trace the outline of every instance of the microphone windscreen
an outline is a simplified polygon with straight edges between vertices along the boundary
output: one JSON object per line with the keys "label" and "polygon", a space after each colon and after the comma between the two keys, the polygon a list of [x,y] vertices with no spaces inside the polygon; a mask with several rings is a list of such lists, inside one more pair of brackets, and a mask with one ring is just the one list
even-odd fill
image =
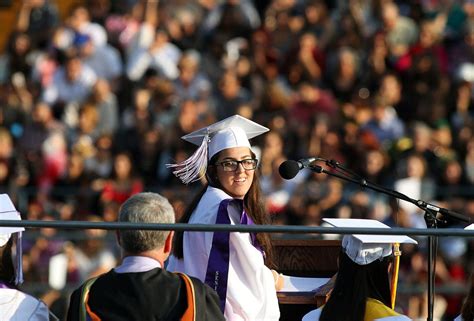
{"label": "microphone windscreen", "polygon": [[299,163],[296,161],[292,160],[288,160],[279,165],[279,173],[281,177],[288,180],[294,178],[297,174],[301,168]]}

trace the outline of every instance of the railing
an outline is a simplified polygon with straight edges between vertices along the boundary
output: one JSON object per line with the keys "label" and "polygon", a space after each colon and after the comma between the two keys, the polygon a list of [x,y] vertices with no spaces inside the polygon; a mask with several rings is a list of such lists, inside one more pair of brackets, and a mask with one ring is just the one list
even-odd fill
{"label": "railing", "polygon": [[[35,240],[38,236],[43,237],[39,229],[44,228],[51,228],[61,230],[53,237],[44,237],[49,240],[58,238],[70,241],[80,241],[86,239],[83,231],[89,229],[98,229],[111,231],[118,230],[154,230],[197,231],[259,232],[278,233],[278,237],[287,237],[291,238],[299,235],[311,238],[321,238],[325,235],[363,234],[370,235],[378,234],[395,235],[408,235],[418,237],[434,236],[439,237],[453,236],[469,238],[474,238],[474,230],[467,230],[459,228],[433,229],[398,228],[349,228],[302,226],[250,225],[225,225],[203,224],[185,224],[179,223],[171,224],[107,222],[73,221],[42,221],[24,220],[20,221],[0,220],[0,227],[23,227],[27,229],[34,229],[29,233],[25,233],[25,239]],[[465,295],[467,290],[464,284],[442,284],[436,286],[436,295],[460,297]],[[400,282],[397,292],[401,298],[407,298],[415,296],[423,296],[426,292],[426,286],[418,285],[407,285]],[[47,283],[36,283],[30,282],[23,285],[22,289],[28,293],[36,294],[45,293],[51,289]],[[77,285],[67,284],[60,291],[64,294],[70,293]],[[101,237],[111,245],[113,241],[112,233],[108,233],[107,237]],[[68,230],[67,234],[60,231]]]}
{"label": "railing", "polygon": [[163,230],[186,231],[218,231],[241,232],[263,232],[272,233],[311,234],[341,234],[339,235],[352,234],[377,235],[377,234],[396,235],[427,236],[451,236],[474,237],[474,229],[469,230],[458,228],[432,229],[406,228],[346,228],[328,227],[281,225],[236,225],[202,224],[186,224],[182,223],[166,224],[151,223],[145,224],[141,223],[109,222],[69,221],[46,221],[24,220],[20,221],[10,220],[0,220],[0,227],[46,228],[77,229],[127,230]]}

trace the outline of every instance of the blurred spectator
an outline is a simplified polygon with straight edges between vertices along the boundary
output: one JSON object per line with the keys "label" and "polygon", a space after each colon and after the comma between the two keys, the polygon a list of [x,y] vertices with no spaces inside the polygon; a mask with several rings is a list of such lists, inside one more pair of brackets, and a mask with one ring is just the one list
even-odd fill
{"label": "blurred spectator", "polygon": [[[2,193],[8,193],[12,191],[16,192],[16,188],[21,187],[23,184],[21,174],[20,162],[17,158],[18,151],[14,148],[13,137],[7,129],[0,127],[0,184]],[[13,198],[15,197],[16,193],[9,194]]]}
{"label": "blurred spectator", "polygon": [[188,3],[184,8],[177,9],[173,18],[170,18],[166,26],[172,40],[181,50],[186,50],[198,47],[199,48],[203,45],[198,43],[198,33],[200,21],[200,15],[195,8],[189,8],[192,6]]}
{"label": "blurred spectator", "polygon": [[35,105],[30,121],[26,125],[22,134],[18,141],[18,148],[21,156],[25,159],[29,174],[29,184],[33,184],[37,183],[36,180],[43,171],[43,165],[44,161],[42,157],[42,147],[45,141],[55,133],[64,133],[64,126],[58,120],[54,119],[52,110],[49,105],[40,102]]}
{"label": "blurred spectator", "polygon": [[288,76],[292,78],[295,77],[299,78],[299,81],[307,81],[314,84],[320,84],[325,71],[326,59],[324,52],[321,50],[318,37],[308,31],[300,37],[297,49],[289,53],[286,64]]}
{"label": "blurred spectator", "polygon": [[173,80],[177,78],[179,72],[177,66],[181,56],[181,50],[170,41],[168,34],[164,29],[153,30],[153,26],[143,25],[140,31],[142,33],[150,33],[149,37],[154,39],[151,43],[135,47],[129,56],[126,69],[128,77],[133,81],[141,80],[147,69],[153,69],[162,77]]}
{"label": "blurred spectator", "polygon": [[383,28],[391,56],[393,59],[397,59],[408,51],[409,47],[416,42],[418,35],[418,28],[414,21],[411,18],[401,15],[399,8],[394,2],[388,1],[383,3],[381,9],[382,14]]}
{"label": "blurred spectator", "polygon": [[381,77],[380,82],[380,86],[377,93],[385,100],[386,104],[395,110],[400,119],[406,123],[415,117],[414,111],[411,105],[407,99],[403,94],[403,87],[400,78],[397,77],[396,74],[390,73],[386,73]]}
{"label": "blurred spectator", "polygon": [[[33,57],[31,39],[26,33],[19,32],[15,33],[12,33],[7,43],[7,47],[4,53],[0,57],[0,83],[5,83],[9,81],[13,81],[13,75],[15,74],[22,75],[23,79],[23,85],[26,85],[26,80],[31,76],[34,61]],[[15,86],[19,85],[16,81]]]}
{"label": "blurred spectator", "polygon": [[388,73],[391,67],[391,61],[390,61],[388,44],[387,44],[385,36],[382,32],[377,32],[371,37],[369,41],[369,45],[367,51],[367,58],[363,63],[362,61],[361,68],[366,71],[361,74],[364,83],[369,90],[369,92],[378,88],[380,80],[384,75]]}
{"label": "blurred spectator", "polygon": [[330,49],[336,51],[340,48],[344,47],[348,47],[357,50],[362,49],[364,41],[363,22],[356,19],[353,12],[349,10],[339,10],[339,12],[335,24],[336,26],[334,35],[330,41],[329,46]]}
{"label": "blurred spectator", "polygon": [[42,93],[42,99],[47,103],[51,105],[59,105],[59,107],[69,103],[80,103],[84,101],[88,98],[97,79],[95,72],[81,61],[80,57],[76,55],[67,56],[65,63],[55,73],[52,82]]}
{"label": "blurred spectator", "polygon": [[94,178],[105,178],[109,177],[112,173],[113,167],[113,143],[112,136],[104,134],[98,137],[95,144],[92,148],[92,155],[88,155],[85,160],[85,167],[87,172]]}
{"label": "blurred spectator", "polygon": [[362,130],[370,131],[387,151],[391,143],[401,138],[405,132],[404,124],[398,116],[396,110],[392,106],[388,105],[386,100],[382,97],[379,96],[374,99],[373,105],[372,116],[368,122],[362,126]]}
{"label": "blurred spectator", "polygon": [[175,95],[180,102],[184,99],[203,100],[207,99],[211,93],[211,84],[205,74],[200,70],[200,54],[196,51],[185,51],[181,57],[178,64],[179,73],[178,78],[174,79]]}
{"label": "blurred spectator", "polygon": [[329,15],[331,14],[326,1],[322,0],[312,0],[307,2],[304,11],[305,24],[303,30],[308,33],[313,34],[317,38],[319,47],[324,51],[327,47],[329,42],[334,35],[336,25]]}
{"label": "blurred spectator", "polygon": [[471,94],[472,91],[470,82],[463,81],[458,83],[453,90],[454,101],[453,102],[454,106],[452,106],[453,111],[452,112],[450,121],[453,126],[453,130],[460,131],[463,126],[472,124],[474,120],[474,95]]}
{"label": "blurred spectator", "polygon": [[133,159],[126,153],[120,153],[115,156],[114,161],[113,173],[110,179],[106,180],[105,184],[104,184],[101,196],[101,202],[102,206],[110,202],[117,202],[119,205],[132,195],[139,193],[143,190],[143,184],[141,178],[135,176]]}
{"label": "blurred spectator", "polygon": [[[431,177],[427,175],[427,164],[423,157],[417,154],[413,154],[407,158],[406,168],[406,172],[402,173],[400,177],[394,182],[394,189],[399,192],[406,195],[416,200],[420,199],[425,200],[430,200],[434,197],[435,189],[434,183]],[[408,212],[411,218],[411,227],[424,227],[426,226],[421,215],[420,210],[416,205],[405,201],[401,201],[399,206]]]}
{"label": "blurred spectator", "polygon": [[342,47],[337,51],[335,61],[332,62],[333,66],[328,66],[327,77],[327,83],[337,100],[342,103],[350,101],[360,86],[360,59],[355,51],[347,47]]}
{"label": "blurred spectator", "polygon": [[[39,281],[47,282],[49,273],[49,265],[51,257],[61,252],[64,246],[65,240],[59,237],[57,229],[47,228],[42,228],[36,238],[34,243],[28,251],[29,259],[34,266],[37,270],[40,279]],[[51,221],[56,219],[50,215],[44,215],[39,218],[46,221]]]}
{"label": "blurred spectator", "polygon": [[52,190],[53,199],[57,201],[60,214],[62,220],[83,218],[88,212],[89,208],[92,208],[91,204],[93,197],[90,186],[92,179],[91,175],[86,172],[84,157],[78,152],[73,152],[69,157],[66,172],[57,180],[57,187]]}
{"label": "blurred spectator", "polygon": [[218,89],[214,96],[214,100],[213,104],[215,109],[215,114],[218,121],[236,114],[239,107],[246,104],[250,102],[251,97],[249,92],[241,86],[240,82],[235,73],[231,71],[227,71],[227,72],[223,74],[220,80]]}
{"label": "blurred spectator", "polygon": [[278,157],[270,162],[271,167],[269,172],[266,174],[262,173],[261,180],[261,188],[266,201],[265,207],[267,212],[275,217],[275,220],[283,224],[287,224],[286,213],[286,207],[293,195],[297,181],[295,180],[284,180],[278,172],[279,166],[286,160],[282,157]]}
{"label": "blurred spectator", "polygon": [[85,5],[79,4],[72,8],[70,14],[66,20],[68,25],[74,32],[79,34],[88,35],[93,41],[96,47],[100,47],[106,45],[107,41],[107,35],[106,31],[103,26],[90,20],[90,16],[88,8]]}
{"label": "blurred spectator", "polygon": [[467,143],[466,146],[466,153],[463,164],[463,168],[466,174],[466,177],[469,183],[470,184],[474,183],[474,139],[471,138]]}
{"label": "blurred spectator", "polygon": [[[327,175],[322,175],[318,173],[313,173],[298,184],[294,191],[294,195],[301,195],[305,201],[302,210],[307,207],[316,205],[320,213],[321,217],[335,217],[336,205],[342,200],[342,185],[341,181]],[[306,225],[306,220],[311,221],[311,217],[308,217],[306,213],[301,224]]]}
{"label": "blurred spectator", "polygon": [[200,32],[205,44],[206,43],[216,41],[222,41],[223,44],[230,39],[238,37],[245,37],[260,26],[260,20],[257,12],[252,2],[248,0],[225,0],[220,3],[216,3],[202,23]]}
{"label": "blurred spectator", "polygon": [[41,148],[42,152],[43,166],[38,177],[38,186],[42,191],[46,192],[50,191],[59,178],[65,173],[68,158],[66,137],[62,132],[54,131],[47,138],[43,143]]}
{"label": "blurred spectator", "polygon": [[[69,259],[68,266],[68,272],[70,276],[76,275],[75,284],[81,283],[90,278],[106,273],[116,265],[116,258],[112,251],[107,247],[107,243],[105,239],[106,234],[106,230],[89,229],[85,231],[85,239],[80,242],[75,246],[68,249],[66,253]],[[87,221],[94,222],[99,222],[103,221],[99,217],[93,216],[87,217]]]}
{"label": "blurred spectator", "polygon": [[107,134],[114,135],[118,129],[119,125],[119,108],[116,95],[111,89],[110,85],[108,81],[104,79],[98,79],[93,88],[93,95],[91,98],[92,102],[97,106],[99,120],[97,126],[98,132],[101,134]]}
{"label": "blurred spectator", "polygon": [[75,145],[73,144],[79,143],[84,140],[94,143],[98,137],[100,133],[98,129],[98,125],[100,120],[99,116],[99,112],[96,105],[87,103],[80,107],[78,114],[78,119],[77,124],[70,129],[68,135],[68,141],[70,145]]}
{"label": "blurred spectator", "polygon": [[59,15],[56,7],[50,0],[22,0],[17,22],[16,29],[21,32],[26,32],[31,37],[34,48],[45,48],[53,29],[59,24]]}
{"label": "blurred spectator", "polygon": [[456,159],[452,159],[445,162],[442,172],[437,183],[436,199],[441,201],[448,200],[453,204],[456,199],[462,199],[464,196],[463,189],[466,184],[462,166],[460,162]]}
{"label": "blurred spectator", "polygon": [[[419,121],[413,123],[410,130],[408,143],[403,147],[399,157],[394,158],[395,163],[394,164],[398,169],[406,165],[405,159],[413,154],[417,154],[423,157],[425,162],[428,167],[428,175],[435,177],[439,172],[441,166],[440,161],[435,153],[433,138],[433,130],[423,122]],[[405,143],[400,142],[400,146]]]}
{"label": "blurred spectator", "polygon": [[89,35],[76,35],[73,44],[77,49],[83,63],[95,72],[97,77],[105,79],[113,84],[115,88],[119,89],[118,82],[122,72],[123,66],[119,52],[113,47],[111,45],[105,44],[101,46],[97,46]]}
{"label": "blurred spectator", "polygon": [[289,113],[290,117],[294,121],[296,126],[309,125],[310,121],[315,119],[318,114],[324,114],[328,116],[336,115],[337,111],[337,104],[331,92],[305,82],[303,82],[298,89],[298,95],[295,101],[290,108]]}

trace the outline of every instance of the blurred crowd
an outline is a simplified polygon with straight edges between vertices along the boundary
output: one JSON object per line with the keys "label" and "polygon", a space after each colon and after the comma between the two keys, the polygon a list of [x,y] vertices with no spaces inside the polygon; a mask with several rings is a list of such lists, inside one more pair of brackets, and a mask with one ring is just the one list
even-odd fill
{"label": "blurred crowd", "polygon": [[[272,129],[254,144],[258,152],[264,201],[275,224],[320,225],[322,217],[372,218],[397,227],[426,227],[423,212],[411,203],[403,202],[328,175],[302,171],[292,180],[282,180],[277,169],[284,160],[317,157],[335,161],[368,181],[470,216],[474,216],[474,0],[330,0],[146,0],[85,0],[71,6],[65,17],[60,17],[54,0],[23,0],[15,24],[0,58],[0,190],[15,199],[24,219],[115,221],[120,204],[132,194],[142,191],[157,191],[169,198],[179,216],[201,184],[182,185],[165,166],[187,158],[195,148],[179,137],[213,122],[238,113]],[[41,229],[25,243],[26,283],[41,282],[59,290],[114,267],[118,249],[100,237],[107,232],[86,231],[84,237],[71,240],[64,230]],[[442,238],[438,248],[436,285],[463,285],[474,265],[474,242],[470,238]],[[401,264],[401,285],[427,287],[426,240],[421,239],[421,247],[405,248]],[[435,318],[450,320],[458,314],[463,293],[436,295]],[[426,319],[426,292],[400,299],[400,308],[413,319]],[[43,299],[61,316],[61,293],[54,290],[44,293]],[[459,222],[448,218],[441,226],[465,227]]]}

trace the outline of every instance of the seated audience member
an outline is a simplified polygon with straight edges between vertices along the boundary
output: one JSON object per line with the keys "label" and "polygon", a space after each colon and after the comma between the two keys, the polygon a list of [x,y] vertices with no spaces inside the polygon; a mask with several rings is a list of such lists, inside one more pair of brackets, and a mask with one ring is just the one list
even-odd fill
{"label": "seated audience member", "polygon": [[[171,250],[173,232],[154,230],[147,231],[133,230],[117,231],[117,241],[123,252],[123,259],[121,265],[98,277],[90,279],[72,293],[71,297],[67,320],[71,321],[80,320],[170,320],[225,320],[220,311],[217,294],[198,280],[182,274],[174,274],[167,271],[162,268]],[[174,211],[169,202],[163,197],[154,193],[139,193],[129,198],[122,206],[119,212],[119,222],[138,223],[165,223],[170,224],[175,222]]]}
{"label": "seated audience member", "polygon": [[[391,284],[389,276],[394,256],[400,251],[392,251],[393,243],[418,243],[408,236],[384,235],[345,235],[342,241],[342,250],[339,257],[339,269],[333,290],[326,304],[319,308],[310,312],[303,317],[303,321],[332,321],[336,320],[341,321],[407,321],[409,318],[396,312],[392,309],[393,304]],[[387,226],[374,220],[354,219],[323,219],[335,227],[385,227]]]}
{"label": "seated audience member", "polygon": [[[24,228],[12,227],[0,227],[0,317],[1,321],[18,320],[45,321],[50,320],[49,310],[45,303],[29,295],[18,290],[17,286],[23,282],[22,271],[21,264],[22,266],[21,234]],[[0,194],[0,219],[11,220],[21,220],[21,219],[10,199],[6,194]],[[56,319],[51,314],[51,320]],[[14,247],[16,249],[14,254],[13,252]]]}

